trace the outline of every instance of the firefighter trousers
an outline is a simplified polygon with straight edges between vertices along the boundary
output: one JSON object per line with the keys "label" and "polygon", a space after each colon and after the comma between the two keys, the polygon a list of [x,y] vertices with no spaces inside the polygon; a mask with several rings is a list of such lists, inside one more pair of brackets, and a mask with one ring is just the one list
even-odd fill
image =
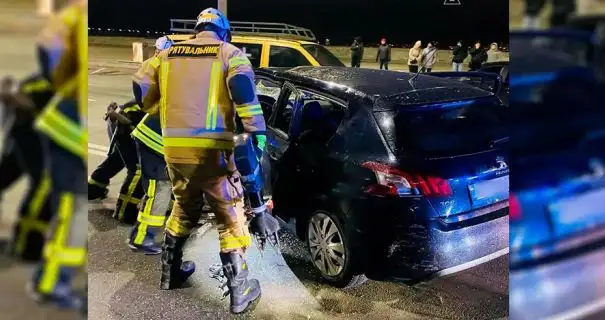
{"label": "firefighter trousers", "polygon": [[166,231],[173,236],[180,238],[185,238],[189,236],[193,228],[197,225],[202,212],[203,194],[215,214],[219,233],[220,251],[225,253],[240,250],[244,252],[251,244],[251,237],[249,233],[244,209],[243,190],[239,175],[236,169],[232,152],[212,149],[204,149],[199,152],[202,159],[201,164],[193,164],[171,163],[167,164],[169,176],[172,183],[175,202],[170,216],[166,224]]}
{"label": "firefighter trousers", "polygon": [[[103,161],[92,173],[89,178],[88,183],[102,189],[106,189],[109,184],[111,179],[118,174],[121,170],[125,168],[125,164],[117,148],[112,148],[105,159]],[[115,131],[115,126],[112,122],[108,120],[107,123],[107,131],[110,142]]]}
{"label": "firefighter trousers", "polygon": [[86,261],[87,233],[87,204],[86,167],[83,159],[64,149],[50,140],[44,139],[44,144],[49,156],[51,180],[51,204],[55,215],[50,227],[50,232],[44,248],[44,254],[41,266],[34,276],[34,283],[38,292],[47,295],[57,294],[58,288],[71,285],[71,281],[77,270],[83,267]]}
{"label": "firefighter trousers", "polygon": [[117,152],[122,160],[127,170],[127,175],[120,189],[118,199],[114,213],[114,218],[124,223],[133,224],[137,221],[138,207],[143,196],[144,192],[141,182],[141,171],[137,155],[136,146],[133,139],[130,137],[130,133],[117,127],[118,132],[114,138],[113,149],[109,152]]}
{"label": "firefighter trousers", "polygon": [[29,186],[20,206],[19,215],[12,237],[12,250],[16,255],[25,260],[32,261],[40,260],[49,223],[54,214],[50,203],[51,179],[48,167],[48,159],[43,149],[42,138],[33,128],[31,123],[14,126],[10,132],[10,139],[13,146],[13,152],[23,173],[27,175],[29,182]]}
{"label": "firefighter trousers", "polygon": [[139,141],[135,140],[139,161],[141,167],[143,188],[145,192],[143,199],[143,203],[140,207],[141,209],[138,214],[137,221],[132,231],[132,237],[131,241],[136,245],[142,245],[146,239],[153,240],[159,231],[164,225],[166,219],[166,215],[171,205],[172,192],[171,183],[166,172],[166,163],[163,157],[156,153]]}

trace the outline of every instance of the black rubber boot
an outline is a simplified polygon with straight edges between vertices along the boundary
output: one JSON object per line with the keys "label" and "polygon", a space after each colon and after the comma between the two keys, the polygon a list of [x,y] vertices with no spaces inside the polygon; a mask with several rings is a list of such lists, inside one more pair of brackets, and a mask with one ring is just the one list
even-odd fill
{"label": "black rubber boot", "polygon": [[187,238],[178,238],[171,235],[166,231],[164,234],[164,243],[162,248],[163,250],[161,259],[162,265],[162,271],[160,283],[160,289],[167,290],[178,288],[182,286],[185,282],[195,271],[195,264],[191,261],[183,261],[183,248]]}
{"label": "black rubber boot", "polygon": [[227,284],[229,289],[230,301],[230,311],[235,314],[239,314],[253,309],[256,301],[261,297],[261,290],[260,285],[257,279],[247,279],[249,273],[247,263],[239,253],[233,252],[231,253],[220,253],[221,261],[223,265],[223,269],[224,273],[227,278]]}
{"label": "black rubber boot", "polygon": [[103,188],[99,186],[92,184],[88,183],[88,200],[92,201],[93,200],[101,200],[106,198],[109,190],[107,188]]}

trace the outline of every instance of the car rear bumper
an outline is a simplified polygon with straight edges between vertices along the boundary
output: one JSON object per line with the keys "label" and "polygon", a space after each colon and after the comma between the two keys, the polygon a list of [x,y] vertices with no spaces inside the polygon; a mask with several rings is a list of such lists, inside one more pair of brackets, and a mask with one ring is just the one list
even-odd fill
{"label": "car rear bumper", "polygon": [[460,220],[454,219],[444,223],[444,219],[424,220],[406,218],[405,211],[391,209],[388,218],[372,223],[368,221],[359,229],[363,236],[366,261],[365,269],[367,277],[378,280],[392,280],[408,282],[416,282],[457,272],[486,262],[508,253],[508,201],[484,209],[480,212],[470,212],[460,216]]}
{"label": "car rear bumper", "polygon": [[516,270],[510,271],[510,319],[577,319],[590,317],[592,319],[605,319],[605,247],[590,252],[563,260]]}

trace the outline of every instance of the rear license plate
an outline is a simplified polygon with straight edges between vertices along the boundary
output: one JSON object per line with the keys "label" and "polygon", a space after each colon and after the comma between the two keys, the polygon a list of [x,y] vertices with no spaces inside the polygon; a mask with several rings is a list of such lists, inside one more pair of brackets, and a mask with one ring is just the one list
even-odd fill
{"label": "rear license plate", "polygon": [[469,189],[471,197],[474,202],[482,202],[486,200],[495,200],[493,201],[503,200],[508,198],[509,190],[509,175],[498,178],[479,182],[469,185]]}
{"label": "rear license plate", "polygon": [[551,215],[555,233],[559,236],[567,235],[594,227],[601,224],[605,224],[605,188],[604,188],[560,200],[549,205],[549,210]]}

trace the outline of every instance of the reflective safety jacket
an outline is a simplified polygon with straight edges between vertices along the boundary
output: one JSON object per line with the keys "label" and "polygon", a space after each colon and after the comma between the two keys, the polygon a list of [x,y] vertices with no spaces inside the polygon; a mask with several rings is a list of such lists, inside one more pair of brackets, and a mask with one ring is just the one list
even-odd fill
{"label": "reflective safety jacket", "polygon": [[152,150],[156,152],[159,156],[164,156],[163,144],[160,120],[159,115],[153,115],[147,114],[139,123],[136,127],[132,133],[132,137],[139,141]]}
{"label": "reflective safety jacket", "polygon": [[66,150],[84,159],[87,155],[87,132],[86,128],[87,100],[87,8],[86,1],[78,1],[67,6],[57,14],[51,18],[47,27],[42,31],[38,42],[40,62],[43,76],[50,81],[56,94],[39,116],[35,124],[36,128]]}
{"label": "reflective safety jacket", "polygon": [[54,91],[51,83],[46,78],[39,74],[34,74],[21,81],[19,90],[30,99],[34,106],[33,115],[31,112],[23,110],[19,108],[15,109],[16,113],[16,117],[15,122],[18,124],[27,124],[31,129],[31,126],[35,116],[48,104],[54,95]]}
{"label": "reflective safety jacket", "polygon": [[[168,163],[188,163],[197,164],[203,161],[200,149],[208,148],[229,150],[234,148],[235,113],[239,114],[247,133],[264,133],[266,129],[261,107],[258,102],[254,87],[254,75],[252,66],[244,53],[236,47],[219,39],[215,33],[205,31],[200,33],[193,39],[176,44],[145,62],[133,77],[133,91],[138,103],[145,112],[152,113],[157,112],[154,107],[158,102],[165,157]],[[244,80],[236,83],[233,79]]]}

